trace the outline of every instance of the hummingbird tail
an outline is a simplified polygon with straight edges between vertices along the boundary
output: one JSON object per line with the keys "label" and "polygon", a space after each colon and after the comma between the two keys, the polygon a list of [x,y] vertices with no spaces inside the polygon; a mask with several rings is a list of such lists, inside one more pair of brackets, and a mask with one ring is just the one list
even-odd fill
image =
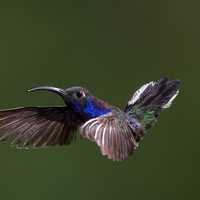
{"label": "hummingbird tail", "polygon": [[170,80],[167,78],[161,78],[160,80],[153,82],[153,81],[144,85],[138,90],[135,93],[130,101],[129,101],[125,111],[126,112],[132,116],[137,118],[143,125],[145,129],[152,127],[152,125],[156,122],[158,117],[163,110],[170,107],[174,99],[175,99],[179,92],[180,85],[180,81],[178,80]]}

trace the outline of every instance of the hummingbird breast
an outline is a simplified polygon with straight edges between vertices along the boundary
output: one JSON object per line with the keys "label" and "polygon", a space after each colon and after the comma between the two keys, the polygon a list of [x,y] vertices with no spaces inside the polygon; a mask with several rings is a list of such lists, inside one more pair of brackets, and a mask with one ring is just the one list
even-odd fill
{"label": "hummingbird breast", "polygon": [[94,118],[108,113],[112,111],[111,105],[110,107],[106,102],[102,101],[104,100],[97,99],[97,98],[93,96],[89,96],[88,98],[87,96],[87,100],[83,110],[84,114],[89,118]]}

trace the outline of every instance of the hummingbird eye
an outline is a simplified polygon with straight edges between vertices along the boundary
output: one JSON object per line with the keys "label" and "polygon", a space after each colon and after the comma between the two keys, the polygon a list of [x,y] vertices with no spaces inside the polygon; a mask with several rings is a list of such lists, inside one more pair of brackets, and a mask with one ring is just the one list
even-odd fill
{"label": "hummingbird eye", "polygon": [[79,98],[81,98],[85,96],[84,92],[80,92],[80,91],[76,93],[76,97]]}

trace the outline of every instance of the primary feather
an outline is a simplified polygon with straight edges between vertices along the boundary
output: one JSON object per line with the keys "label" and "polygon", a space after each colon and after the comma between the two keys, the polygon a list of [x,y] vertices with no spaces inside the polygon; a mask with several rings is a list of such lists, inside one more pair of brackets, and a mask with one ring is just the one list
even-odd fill
{"label": "primary feather", "polygon": [[80,122],[80,121],[74,113],[70,111],[65,107],[28,107],[24,108],[19,108],[13,109],[0,111],[0,141],[8,141],[12,144],[23,146],[44,147],[50,145],[54,145],[58,144],[61,145],[70,143],[74,136],[74,132],[77,128]]}
{"label": "primary feather", "polygon": [[91,119],[81,126],[80,131],[81,135],[85,138],[89,139],[91,141],[96,142],[99,147],[100,147],[102,154],[107,156],[108,158],[114,160],[118,160],[116,161],[127,159],[129,155],[131,155],[138,145],[135,139],[134,135],[136,131],[131,126],[128,119],[124,113],[123,112],[119,113],[119,111],[114,111],[109,113],[93,119]]}

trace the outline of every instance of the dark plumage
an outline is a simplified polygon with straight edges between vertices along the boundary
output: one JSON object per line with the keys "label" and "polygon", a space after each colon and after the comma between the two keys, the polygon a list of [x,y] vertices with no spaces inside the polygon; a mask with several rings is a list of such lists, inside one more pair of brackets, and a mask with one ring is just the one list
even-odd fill
{"label": "dark plumage", "polygon": [[75,136],[75,133],[78,129],[81,136],[95,142],[100,147],[102,154],[113,160],[123,160],[128,158],[138,146],[139,142],[146,132],[156,121],[162,110],[169,107],[179,91],[180,81],[176,80],[169,80],[165,78],[160,79],[160,80],[146,84],[136,91],[132,98],[128,103],[124,111],[105,102],[91,95],[89,91],[81,87],[72,87],[64,90],[59,88],[44,86],[46,87],[39,87],[28,90],[31,92],[40,90],[44,90],[56,93],[63,98],[66,106],[62,107],[24,107],[0,111],[0,141],[7,141],[12,144],[23,147],[44,147],[48,146],[69,144]]}

